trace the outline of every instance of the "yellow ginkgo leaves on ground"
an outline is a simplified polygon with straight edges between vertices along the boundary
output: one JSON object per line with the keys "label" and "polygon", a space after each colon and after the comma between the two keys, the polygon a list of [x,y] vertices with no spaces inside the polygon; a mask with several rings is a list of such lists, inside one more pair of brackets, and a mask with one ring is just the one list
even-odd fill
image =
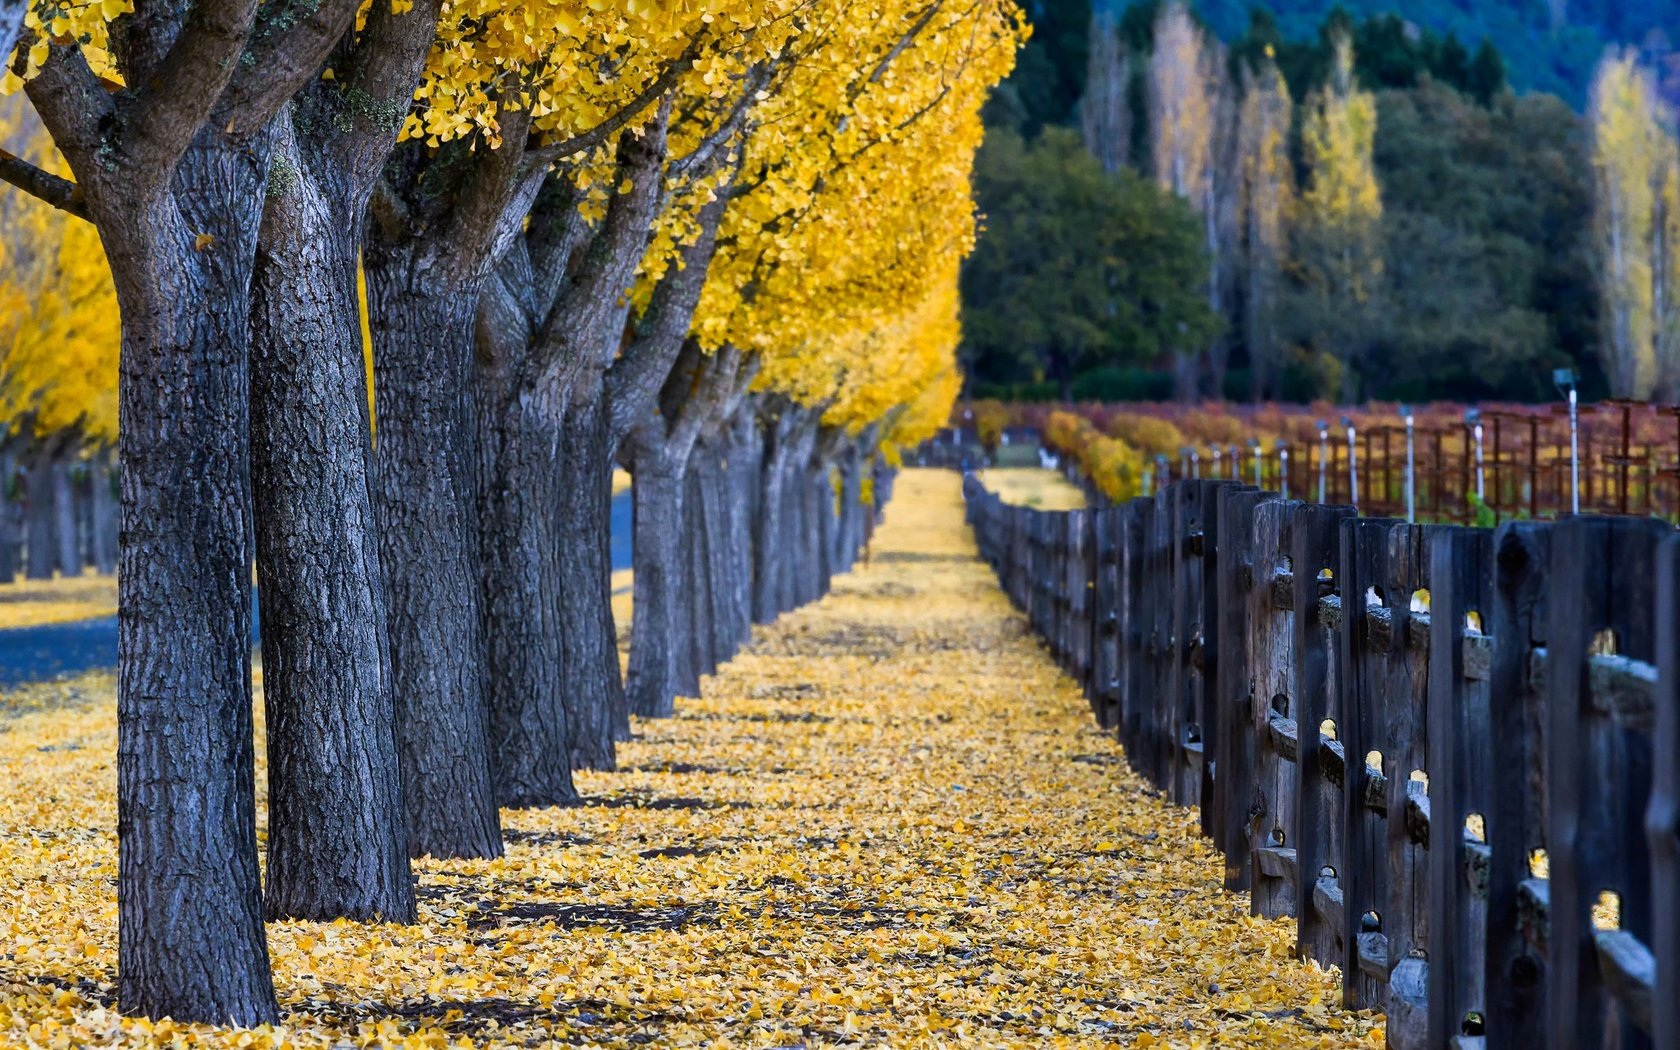
{"label": "yellow ginkgo leaves on ground", "polygon": [[51,580],[26,580],[21,578],[11,583],[0,583],[0,629],[34,626],[114,616],[117,610],[116,577],[90,574],[73,578],[58,577]]}
{"label": "yellow ginkgo leaves on ground", "polygon": [[1087,505],[1084,493],[1057,471],[1042,468],[1020,467],[1003,467],[984,470],[978,476],[987,489],[997,494],[1006,503],[1053,511],[1080,509]]}
{"label": "yellow ginkgo leaves on ground", "polygon": [[113,728],[109,678],[83,681],[79,703],[14,719],[0,744],[0,1045],[549,1045],[1380,1047],[1380,1022],[1336,1009],[1336,977],[1292,959],[1290,924],[1249,918],[1245,899],[1221,892],[1222,865],[1197,834],[1194,812],[1171,808],[1125,768],[1114,741],[1090,728],[1083,696],[1053,665],[1000,594],[964,530],[955,473],[907,471],[867,561],[823,602],[782,618],[670,720],[641,722],[617,773],[580,774],[588,806],[505,814],[510,850],[502,861],[421,863],[422,922],[412,928],[285,923],[269,927],[285,1029],[253,1035],[119,1020],[110,1005],[115,962]]}

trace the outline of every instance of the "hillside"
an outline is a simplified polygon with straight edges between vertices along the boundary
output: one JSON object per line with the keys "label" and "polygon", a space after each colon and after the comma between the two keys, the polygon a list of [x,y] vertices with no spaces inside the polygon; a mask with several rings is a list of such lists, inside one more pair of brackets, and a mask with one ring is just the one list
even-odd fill
{"label": "hillside", "polygon": [[[1484,38],[1492,40],[1507,61],[1511,83],[1516,89],[1555,92],[1581,107],[1595,64],[1608,45],[1637,45],[1647,50],[1650,61],[1665,70],[1665,89],[1671,100],[1680,100],[1680,59],[1664,28],[1680,25],[1680,0],[1642,0],[1637,4],[1620,0],[1341,0],[1340,5],[1356,16],[1394,13],[1425,28],[1456,34],[1471,49]],[[1326,14],[1338,5],[1334,0],[1274,0],[1270,4],[1286,39],[1304,39],[1314,37]],[[1193,5],[1223,39],[1241,35],[1253,4],[1243,0],[1201,0]],[[1132,5],[1126,0],[1109,0],[1105,6],[1116,12]]]}

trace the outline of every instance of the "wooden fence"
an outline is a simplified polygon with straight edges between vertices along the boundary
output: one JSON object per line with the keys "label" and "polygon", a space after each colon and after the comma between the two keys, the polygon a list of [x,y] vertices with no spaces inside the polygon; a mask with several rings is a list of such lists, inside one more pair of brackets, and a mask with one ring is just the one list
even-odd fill
{"label": "wooden fence", "polygon": [[1386,1010],[1391,1048],[1680,1048],[1680,535],[1653,519],[1596,517],[1510,522],[1494,530],[1359,517],[1352,508],[1290,501],[1235,481],[1187,480],[1118,506],[1058,513],[1007,505],[967,476],[968,515],[982,552],[1062,665],[1084,685],[1097,720],[1117,730],[1132,767],[1180,804],[1200,807],[1201,827],[1224,855],[1226,888],[1250,893],[1255,914],[1295,918],[1298,955],[1341,969],[1346,1006]]}

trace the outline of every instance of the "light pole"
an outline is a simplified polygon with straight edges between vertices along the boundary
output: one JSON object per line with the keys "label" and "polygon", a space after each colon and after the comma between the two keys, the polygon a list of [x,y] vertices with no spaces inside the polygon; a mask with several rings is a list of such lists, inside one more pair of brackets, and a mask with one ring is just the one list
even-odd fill
{"label": "light pole", "polygon": [[1472,432],[1474,447],[1475,479],[1475,493],[1478,501],[1485,504],[1485,478],[1483,448],[1483,439],[1484,433],[1479,408],[1469,408],[1465,414],[1465,420]]}
{"label": "light pole", "polygon": [[1211,476],[1215,478],[1221,477],[1221,448],[1216,444],[1211,447],[1212,464],[1211,471]]}
{"label": "light pole", "polygon": [[1320,439],[1319,446],[1317,486],[1317,502],[1321,504],[1326,503],[1327,489],[1327,467],[1329,455],[1329,427],[1326,420],[1318,420],[1315,424],[1318,430]]}
{"label": "light pole", "polygon": [[1406,457],[1405,480],[1407,511],[1407,522],[1415,524],[1416,518],[1415,449],[1415,415],[1409,405],[1401,405],[1400,412],[1406,429]]}
{"label": "light pole", "polygon": [[1258,438],[1252,438],[1250,442],[1255,487],[1262,487],[1262,465],[1261,444]]}
{"label": "light pole", "polygon": [[1348,450],[1349,487],[1350,504],[1357,509],[1359,501],[1356,435],[1356,428],[1351,417],[1344,415],[1341,419],[1341,424],[1345,428]]}
{"label": "light pole", "polygon": [[1572,513],[1580,514],[1580,493],[1578,428],[1578,406],[1577,377],[1574,369],[1565,367],[1554,370],[1554,383],[1561,394],[1567,397],[1569,413],[1572,499]]}
{"label": "light pole", "polygon": [[1279,438],[1276,442],[1276,447],[1279,457],[1280,491],[1281,495],[1286,501],[1289,497],[1289,445],[1284,439]]}

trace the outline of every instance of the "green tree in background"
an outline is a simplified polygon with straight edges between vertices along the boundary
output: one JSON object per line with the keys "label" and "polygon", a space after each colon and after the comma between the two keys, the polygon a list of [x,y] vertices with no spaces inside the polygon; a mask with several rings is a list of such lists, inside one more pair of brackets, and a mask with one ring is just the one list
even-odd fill
{"label": "green tree in background", "polygon": [[1014,131],[994,129],[977,159],[976,188],[986,227],[963,275],[965,365],[995,381],[1054,381],[1068,397],[1076,371],[1103,365],[1146,364],[1180,345],[1205,345],[1221,326],[1206,300],[1207,261],[1199,224],[1185,201],[1129,171],[1106,174],[1072,130],[1051,127],[1030,144]]}

